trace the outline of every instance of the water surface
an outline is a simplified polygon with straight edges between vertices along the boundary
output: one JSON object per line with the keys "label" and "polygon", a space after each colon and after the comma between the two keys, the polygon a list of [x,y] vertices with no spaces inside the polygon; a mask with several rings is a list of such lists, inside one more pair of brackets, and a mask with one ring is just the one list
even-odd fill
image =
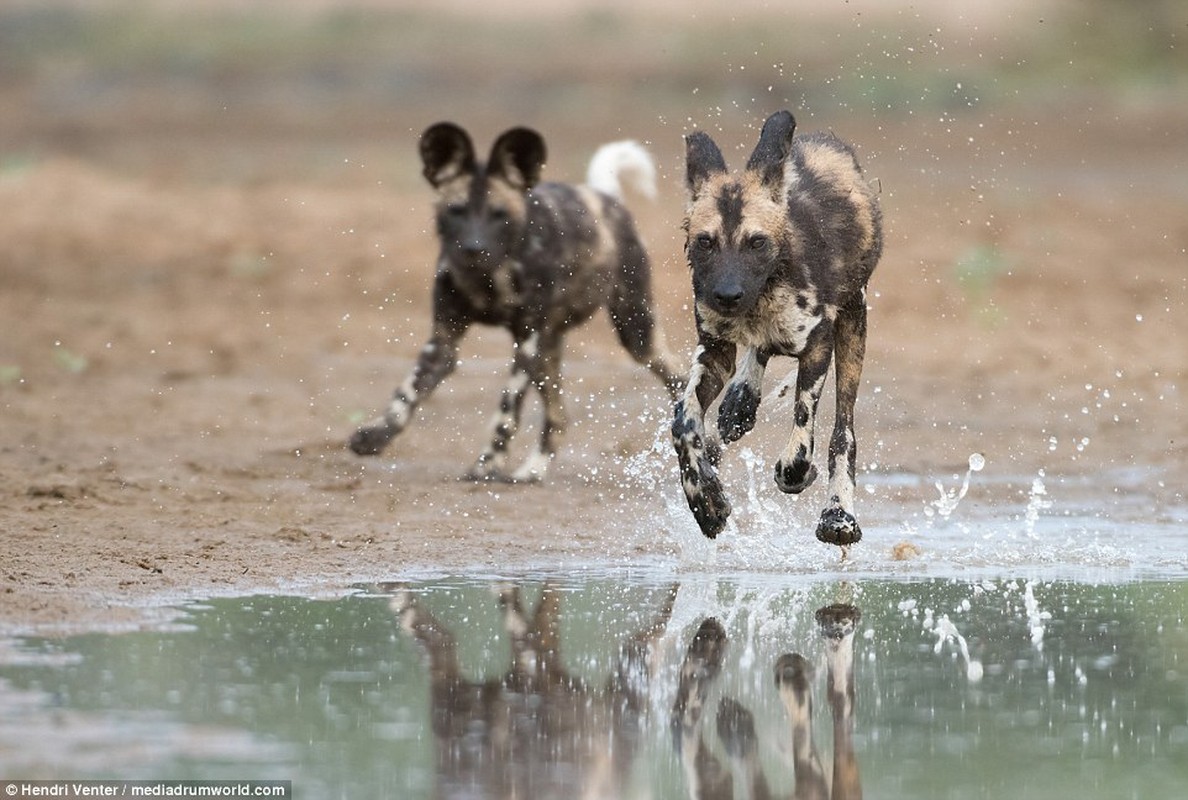
{"label": "water surface", "polygon": [[[499,785],[544,796],[569,796],[592,784],[613,795],[664,798],[742,796],[761,779],[773,792],[790,793],[812,763],[793,752],[817,756],[827,780],[857,781],[868,798],[1135,798],[1179,796],[1188,782],[1188,581],[1181,576],[1114,582],[977,576],[971,579],[863,580],[741,573],[713,575],[620,570],[563,575],[463,575],[372,586],[330,601],[278,595],[217,599],[182,606],[175,624],[161,630],[52,639],[28,638],[0,642],[0,773],[5,777],[284,779],[304,798],[492,796]],[[799,709],[802,734],[793,748],[797,674],[813,707]],[[845,695],[847,667],[853,672],[853,695]],[[851,772],[834,779],[835,761]]]}

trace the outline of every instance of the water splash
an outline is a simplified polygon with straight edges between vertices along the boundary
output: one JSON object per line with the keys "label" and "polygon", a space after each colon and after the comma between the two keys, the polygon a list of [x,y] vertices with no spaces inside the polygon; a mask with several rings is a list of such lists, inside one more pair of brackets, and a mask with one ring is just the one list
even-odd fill
{"label": "water splash", "polygon": [[[940,481],[935,481],[935,486],[939,493],[939,498],[931,504],[946,522],[969,490],[972,473],[981,471],[985,467],[986,461],[984,456],[979,453],[974,453],[969,456],[967,470],[960,488],[952,491],[947,491]],[[928,508],[925,513],[930,516],[932,509]]]}
{"label": "water splash", "polygon": [[1037,538],[1035,528],[1040,516],[1040,512],[1052,507],[1052,501],[1047,499],[1047,491],[1043,481],[1046,473],[1042,468],[1033,482],[1029,494],[1028,504],[1024,515],[1026,535],[1032,539]]}
{"label": "water splash", "polygon": [[1031,643],[1040,654],[1043,650],[1043,640],[1046,632],[1045,621],[1051,619],[1051,612],[1041,611],[1034,594],[1034,581],[1028,581],[1025,586],[1024,595],[1024,605],[1027,616]]}
{"label": "water splash", "polygon": [[947,614],[943,614],[938,618],[934,620],[929,616],[925,616],[924,627],[937,637],[937,641],[933,649],[935,654],[940,654],[946,643],[954,643],[965,666],[966,679],[971,683],[979,683],[984,674],[984,667],[980,660],[971,657],[967,641],[961,634],[956,626],[950,619]]}

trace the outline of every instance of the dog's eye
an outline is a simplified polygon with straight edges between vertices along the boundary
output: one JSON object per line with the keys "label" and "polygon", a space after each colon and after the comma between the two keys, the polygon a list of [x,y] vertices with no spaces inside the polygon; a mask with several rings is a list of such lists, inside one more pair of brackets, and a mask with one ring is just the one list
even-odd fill
{"label": "dog's eye", "polygon": [[749,246],[755,250],[760,250],[766,248],[769,240],[767,236],[760,234],[756,234],[749,238]]}
{"label": "dog's eye", "polygon": [[492,220],[496,222],[503,222],[509,219],[509,213],[506,209],[499,207],[494,207],[489,210],[489,215]]}
{"label": "dog's eye", "polygon": [[464,204],[458,204],[449,204],[446,208],[446,213],[450,216],[456,218],[464,217],[468,212],[468,207]]}
{"label": "dog's eye", "polygon": [[710,234],[702,233],[697,236],[695,241],[698,248],[702,250],[711,250],[714,245],[714,239]]}

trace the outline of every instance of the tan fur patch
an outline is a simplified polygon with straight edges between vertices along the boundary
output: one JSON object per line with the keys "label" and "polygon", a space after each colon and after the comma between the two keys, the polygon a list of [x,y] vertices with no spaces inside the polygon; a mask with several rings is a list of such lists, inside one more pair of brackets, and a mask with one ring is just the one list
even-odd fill
{"label": "tan fur patch", "polygon": [[743,246],[755,234],[763,234],[775,239],[782,239],[788,224],[786,196],[783,192],[783,186],[774,192],[763,184],[757,172],[749,171],[744,173],[741,180],[744,202],[742,223],[735,238],[735,245]]}
{"label": "tan fur patch", "polygon": [[825,145],[811,144],[804,148],[803,153],[806,168],[829,184],[835,187],[840,194],[848,193],[849,197],[855,208],[855,219],[861,230],[860,246],[864,251],[872,246],[874,238],[874,226],[872,206],[872,191],[869,185],[848,154]]}
{"label": "tan fur patch", "polygon": [[489,209],[501,209],[507,213],[510,219],[522,224],[527,219],[527,202],[525,194],[506,181],[496,178],[490,178],[487,183],[487,201]]}
{"label": "tan fur patch", "polygon": [[595,190],[587,186],[579,186],[575,188],[585,208],[589,225],[596,237],[596,242],[591,248],[589,255],[592,263],[601,264],[606,264],[616,255],[617,247],[612,232],[605,223],[599,212],[603,202],[602,196]]}
{"label": "tan fur patch", "polygon": [[720,237],[722,221],[715,202],[723,187],[736,179],[728,174],[722,173],[710,177],[703,183],[699,192],[688,206],[685,227],[691,239],[703,234],[707,234],[713,237]]}
{"label": "tan fur patch", "polygon": [[733,233],[732,246],[741,246],[754,235],[763,234],[775,239],[783,238],[787,223],[787,207],[782,188],[774,193],[762,183],[759,173],[755,171],[748,171],[739,176],[726,174],[714,175],[707,179],[697,197],[689,206],[686,226],[690,239],[705,234],[720,240],[725,234],[717,199],[732,186],[737,188],[743,200],[742,222]]}
{"label": "tan fur patch", "polygon": [[446,207],[453,205],[464,205],[468,204],[471,175],[467,173],[453,177],[437,186],[437,201],[439,206]]}

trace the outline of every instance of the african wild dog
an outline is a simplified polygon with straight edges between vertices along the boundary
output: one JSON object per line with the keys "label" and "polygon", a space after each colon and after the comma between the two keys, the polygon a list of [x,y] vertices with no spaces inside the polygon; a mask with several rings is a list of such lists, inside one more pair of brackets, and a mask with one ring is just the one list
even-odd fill
{"label": "african wild dog", "polygon": [[830,133],[794,137],[795,120],[784,110],[768,118],[742,175],[730,175],[720,150],[707,134],[698,131],[686,138],[687,183],[686,250],[692,273],[698,343],[684,396],[676,405],[672,433],[687,501],[703,533],[712,539],[724,528],[731,508],[716,471],[721,450],[716,439],[705,434],[704,414],[722,391],[717,430],[724,442],[736,441],[754,426],[765,368],[773,355],[791,356],[798,360],[792,436],[775,466],[775,483],[784,492],[801,493],[818,475],[812,463],[817,406],[831,360],[836,365],[836,417],[829,448],[829,500],[815,532],[819,540],[844,546],[862,538],[854,509],[856,444],[853,429],[853,410],[861,376],[867,327],[866,286],[882,250],[881,215],[876,195],[863,176],[852,149]]}
{"label": "african wild dog", "polygon": [[[541,480],[555,451],[565,418],[560,396],[562,337],[605,306],[621,343],[636,361],[650,368],[675,399],[683,382],[653,316],[649,261],[629,212],[621,203],[620,175],[632,179],[646,193],[654,170],[649,154],[637,144],[623,141],[602,147],[591,160],[587,186],[538,182],[547,154],[542,136],[527,128],[512,128],[498,137],[485,164],[478,162],[468,133],[447,121],[429,127],[419,141],[424,176],[437,192],[436,219],[441,248],[434,284],[432,332],[415,365],[381,417],[354,432],[350,448],[360,455],[376,455],[407,426],[415,410],[456,366],[459,340],[473,323],[501,326],[511,331],[515,347],[510,378],[504,389],[487,446],[467,475],[474,479]],[[540,393],[545,415],[537,449],[510,475],[505,472],[506,450],[519,425],[522,402],[530,384]]]}
{"label": "african wild dog", "polygon": [[564,663],[560,630],[563,588],[546,583],[533,613],[523,607],[519,589],[502,585],[497,593],[505,628],[511,640],[511,666],[503,675],[483,681],[469,679],[460,670],[457,638],[409,590],[399,591],[390,602],[402,628],[420,644],[428,660],[430,676],[430,713],[435,746],[437,785],[434,798],[626,798],[635,758],[639,755],[657,649],[672,613],[678,587],[670,585],[653,620],[619,643],[613,670],[604,683],[590,683],[569,672]]}
{"label": "african wild dog", "polygon": [[[790,800],[860,800],[863,794],[854,743],[855,695],[854,672],[854,635],[862,613],[849,604],[833,604],[816,611],[818,629],[826,644],[827,690],[833,725],[833,760],[831,780],[824,769],[813,735],[813,665],[799,653],[781,654],[774,667],[775,686],[791,724],[791,748],[795,784]],[[759,740],[751,710],[729,697],[720,698],[716,716],[716,731],[731,764],[728,768],[707,745],[700,722],[712,682],[718,677],[727,642],[725,630],[711,617],[703,622],[688,647],[681,669],[677,693],[671,712],[670,729],[686,780],[687,795],[693,800],[728,800],[733,797],[736,779],[741,781],[744,797],[769,798],[774,795],[759,759]]]}

